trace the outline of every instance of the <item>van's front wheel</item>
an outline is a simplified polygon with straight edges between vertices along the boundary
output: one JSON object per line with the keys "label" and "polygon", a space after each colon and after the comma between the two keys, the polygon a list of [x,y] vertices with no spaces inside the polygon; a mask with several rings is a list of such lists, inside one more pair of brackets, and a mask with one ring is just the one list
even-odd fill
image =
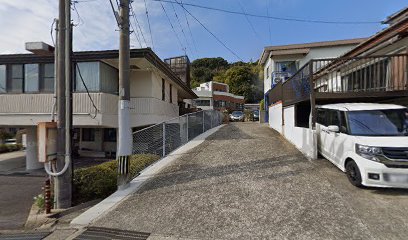
{"label": "van's front wheel", "polygon": [[362,179],[360,171],[356,163],[352,160],[346,163],[346,173],[349,180],[351,184],[357,187],[362,187]]}

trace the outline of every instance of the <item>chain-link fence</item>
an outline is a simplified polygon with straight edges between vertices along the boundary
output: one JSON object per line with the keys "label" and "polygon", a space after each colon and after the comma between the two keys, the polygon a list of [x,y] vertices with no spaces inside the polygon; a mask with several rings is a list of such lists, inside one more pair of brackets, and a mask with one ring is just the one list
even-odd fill
{"label": "chain-link fence", "polygon": [[184,115],[159,124],[154,125],[133,133],[133,154],[153,154],[164,157],[176,149],[185,144],[192,139],[206,131],[222,124],[223,116],[221,112],[214,110],[205,110]]}

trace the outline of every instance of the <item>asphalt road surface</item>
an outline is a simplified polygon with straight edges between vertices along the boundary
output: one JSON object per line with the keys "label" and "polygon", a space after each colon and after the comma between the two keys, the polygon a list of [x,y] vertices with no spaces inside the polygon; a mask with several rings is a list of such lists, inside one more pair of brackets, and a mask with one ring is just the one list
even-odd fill
{"label": "asphalt road surface", "polygon": [[21,229],[23,228],[29,214],[29,212],[34,201],[32,198],[42,192],[41,187],[45,180],[43,177],[14,176],[4,176],[0,175],[0,230],[8,230]]}
{"label": "asphalt road surface", "polygon": [[114,228],[152,233],[151,239],[173,239],[177,238],[194,239],[408,239],[408,190],[385,189],[358,189],[349,184],[345,175],[326,160],[322,159],[311,161],[307,160],[300,152],[277,133],[266,126],[255,123],[232,123],[222,128],[203,143],[183,156],[119,205],[116,209],[96,222],[94,226]]}

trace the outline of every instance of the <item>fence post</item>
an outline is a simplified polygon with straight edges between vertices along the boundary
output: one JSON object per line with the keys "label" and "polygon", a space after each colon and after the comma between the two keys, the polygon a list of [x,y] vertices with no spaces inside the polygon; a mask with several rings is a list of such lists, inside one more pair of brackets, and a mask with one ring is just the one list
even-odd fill
{"label": "fence post", "polygon": [[203,125],[203,134],[205,131],[205,115],[204,111],[202,111],[203,115],[202,119]]}
{"label": "fence post", "polygon": [[187,130],[186,128],[187,138],[187,143],[189,140],[189,114],[187,114],[186,116]]}
{"label": "fence post", "polygon": [[162,135],[163,137],[163,146],[162,155],[164,156],[162,156],[163,158],[166,154],[166,124],[167,123],[163,122],[163,131],[162,129],[163,133]]}
{"label": "fence post", "polygon": [[213,126],[213,121],[214,111],[211,112],[210,121],[211,121],[210,124],[210,129],[214,128],[213,127],[212,124]]}

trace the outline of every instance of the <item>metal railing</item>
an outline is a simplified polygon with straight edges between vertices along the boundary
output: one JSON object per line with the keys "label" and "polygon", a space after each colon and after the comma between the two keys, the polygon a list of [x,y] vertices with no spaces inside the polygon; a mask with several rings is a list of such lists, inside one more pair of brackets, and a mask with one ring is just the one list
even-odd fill
{"label": "metal railing", "polygon": [[388,97],[399,96],[408,90],[408,55],[402,54],[396,54],[394,55],[372,56],[345,58],[319,59],[312,60],[305,64],[302,68],[286,81],[277,83],[268,93],[269,104],[280,101],[282,101],[285,106],[309,100],[312,95],[316,95],[316,99],[331,98],[342,98],[346,99],[350,97]]}
{"label": "metal railing", "polygon": [[133,133],[133,154],[152,154],[164,157],[170,153],[199,135],[213,128],[222,124],[223,116],[221,112],[214,110],[205,110],[184,115],[140,130]]}

